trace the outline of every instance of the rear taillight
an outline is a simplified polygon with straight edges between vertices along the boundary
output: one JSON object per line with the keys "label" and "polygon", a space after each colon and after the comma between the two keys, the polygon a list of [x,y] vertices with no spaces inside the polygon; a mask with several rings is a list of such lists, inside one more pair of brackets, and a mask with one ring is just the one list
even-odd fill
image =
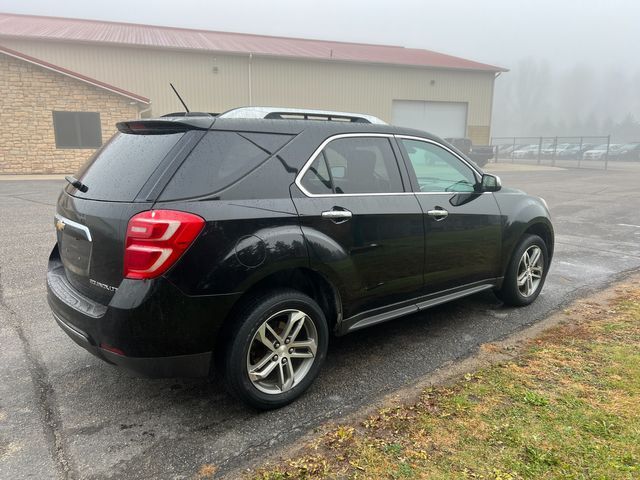
{"label": "rear taillight", "polygon": [[124,265],[124,277],[132,279],[148,279],[157,277],[169,269],[192,243],[204,227],[204,220],[199,216],[184,212],[168,210],[153,210],[140,213],[132,217],[128,223],[125,246]]}

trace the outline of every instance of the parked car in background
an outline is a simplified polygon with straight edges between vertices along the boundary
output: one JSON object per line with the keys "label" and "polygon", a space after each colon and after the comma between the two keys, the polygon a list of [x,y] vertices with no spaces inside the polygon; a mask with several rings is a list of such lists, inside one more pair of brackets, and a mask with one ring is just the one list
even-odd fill
{"label": "parked car in background", "polygon": [[622,145],[620,149],[615,151],[612,155],[609,155],[614,159],[619,160],[636,161],[640,161],[640,142],[635,142]]}
{"label": "parked car in background", "polygon": [[554,251],[554,232],[545,200],[502,186],[498,177],[485,173],[443,140],[422,131],[391,126],[374,117],[356,114],[256,107],[235,109],[215,117],[207,114],[119,122],[118,131],[69,181],[58,199],[54,223],[58,238],[49,258],[47,278],[48,300],[56,322],[79,345],[106,362],[150,376],[208,375],[215,370],[236,397],[258,409],[274,409],[293,401],[311,385],[325,359],[331,333],[342,335],[482,291],[493,290],[507,304],[520,307],[534,302],[543,287]]}
{"label": "parked car in background", "polygon": [[502,145],[496,145],[498,148],[498,153],[499,157],[504,157],[502,158],[510,157],[513,151],[517,150],[527,145],[518,144],[514,145],[515,144],[504,144]]}
{"label": "parked car in background", "polygon": [[512,151],[516,147],[512,144],[502,144],[500,145],[494,145],[497,149],[499,155],[503,155],[508,153]]}
{"label": "parked car in background", "polygon": [[561,159],[575,159],[582,158],[582,154],[587,151],[592,149],[597,146],[594,144],[584,144],[582,145],[578,144],[574,144],[568,147],[557,153],[557,157]]}
{"label": "parked car in background", "polygon": [[574,146],[574,144],[568,143],[564,143],[555,145],[549,145],[545,147],[541,150],[541,157],[547,158],[560,155],[558,154],[565,150]]}
{"label": "parked car in background", "polygon": [[602,160],[609,156],[613,156],[624,146],[620,144],[602,144],[592,149],[585,151],[582,157],[583,160]]}
{"label": "parked car in background", "polygon": [[513,151],[511,155],[513,159],[521,159],[532,158],[537,157],[540,146],[537,144],[530,144]]}
{"label": "parked car in background", "polygon": [[467,138],[446,138],[444,139],[459,150],[479,166],[482,167],[487,164],[489,160],[495,156],[494,146],[490,145],[474,145],[471,139]]}

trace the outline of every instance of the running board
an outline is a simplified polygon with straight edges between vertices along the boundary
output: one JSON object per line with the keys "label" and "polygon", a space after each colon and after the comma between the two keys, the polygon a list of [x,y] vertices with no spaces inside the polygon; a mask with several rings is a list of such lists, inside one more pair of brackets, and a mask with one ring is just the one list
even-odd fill
{"label": "running board", "polygon": [[417,304],[418,309],[422,310],[444,303],[454,300],[486,290],[495,287],[491,284],[489,285],[480,285],[463,290],[459,292],[449,294],[439,297],[421,302]]}
{"label": "running board", "polygon": [[396,318],[427,309],[432,307],[468,296],[486,290],[496,287],[494,283],[489,283],[475,286],[451,293],[439,296],[426,300],[408,305],[388,311],[363,318],[346,329],[343,333],[347,333],[391,320]]}

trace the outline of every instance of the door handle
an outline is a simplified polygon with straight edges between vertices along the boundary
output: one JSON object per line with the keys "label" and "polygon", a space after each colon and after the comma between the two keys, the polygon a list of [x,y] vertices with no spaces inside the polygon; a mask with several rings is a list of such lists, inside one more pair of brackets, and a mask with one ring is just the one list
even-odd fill
{"label": "door handle", "polygon": [[445,219],[448,215],[449,214],[447,210],[441,209],[436,209],[432,210],[429,210],[426,214],[432,217],[437,221],[440,221]]}
{"label": "door handle", "polygon": [[337,223],[343,222],[349,220],[352,216],[352,212],[348,210],[344,209],[338,209],[334,208],[328,211],[324,211],[320,214],[322,218],[329,219]]}

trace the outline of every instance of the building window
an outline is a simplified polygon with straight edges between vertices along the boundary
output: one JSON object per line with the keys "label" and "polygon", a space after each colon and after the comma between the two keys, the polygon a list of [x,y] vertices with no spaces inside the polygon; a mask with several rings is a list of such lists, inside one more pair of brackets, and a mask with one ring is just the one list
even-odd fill
{"label": "building window", "polygon": [[53,121],[56,145],[58,149],[84,148],[88,149],[101,147],[102,143],[102,138],[99,112],[81,112],[53,111]]}

